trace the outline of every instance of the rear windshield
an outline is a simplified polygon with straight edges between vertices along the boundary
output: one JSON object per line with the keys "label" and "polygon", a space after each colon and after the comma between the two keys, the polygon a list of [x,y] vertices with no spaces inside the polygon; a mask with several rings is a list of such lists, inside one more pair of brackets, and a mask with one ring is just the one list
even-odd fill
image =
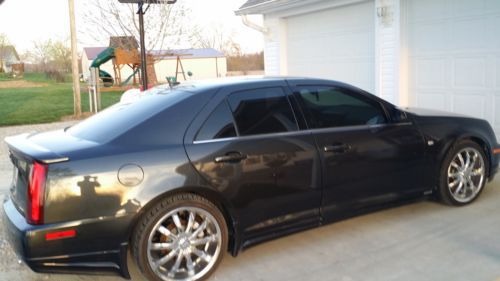
{"label": "rear windshield", "polygon": [[114,139],[148,119],[168,108],[171,107],[192,95],[189,91],[175,90],[166,90],[146,96],[134,102],[128,103],[118,103],[95,115],[73,126],[66,132],[75,137],[100,143],[105,143]]}

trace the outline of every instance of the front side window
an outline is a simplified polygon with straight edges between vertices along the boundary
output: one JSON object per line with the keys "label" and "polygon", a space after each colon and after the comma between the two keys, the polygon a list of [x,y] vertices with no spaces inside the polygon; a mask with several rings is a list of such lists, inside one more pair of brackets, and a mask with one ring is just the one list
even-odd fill
{"label": "front side window", "polygon": [[217,106],[215,110],[211,113],[199,131],[196,138],[197,141],[216,139],[234,137],[236,137],[236,133],[231,112],[229,109],[226,101],[224,101]]}
{"label": "front side window", "polygon": [[298,126],[288,100],[283,89],[277,87],[275,88],[268,88],[251,90],[238,92],[230,95],[228,99],[238,130],[240,136],[254,135],[294,131],[298,131]]}
{"label": "front side window", "polygon": [[310,128],[325,128],[349,126],[368,125],[373,125],[386,123],[386,118],[384,112],[379,104],[370,100],[369,99],[345,89],[340,89],[332,87],[318,86],[303,86],[298,88],[297,94],[302,101],[303,106]]}

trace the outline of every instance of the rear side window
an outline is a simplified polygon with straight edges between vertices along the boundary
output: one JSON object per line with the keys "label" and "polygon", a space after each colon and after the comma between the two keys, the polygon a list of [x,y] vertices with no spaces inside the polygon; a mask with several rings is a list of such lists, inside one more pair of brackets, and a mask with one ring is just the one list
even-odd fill
{"label": "rear side window", "polygon": [[289,102],[282,88],[277,87],[275,88],[268,88],[243,91],[231,94],[228,99],[238,130],[240,136],[244,136],[284,132],[295,131],[299,129]]}
{"label": "rear side window", "polygon": [[298,95],[302,102],[310,128],[325,128],[364,125],[373,125],[386,123],[386,119],[384,111],[378,103],[358,94],[346,89],[341,89],[332,87],[316,86],[308,86],[304,87],[299,87]]}
{"label": "rear side window", "polygon": [[236,131],[234,126],[233,119],[231,112],[229,109],[226,101],[224,101],[217,106],[215,110],[211,113],[199,131],[196,138],[197,141],[205,140],[218,139],[223,138],[236,137]]}

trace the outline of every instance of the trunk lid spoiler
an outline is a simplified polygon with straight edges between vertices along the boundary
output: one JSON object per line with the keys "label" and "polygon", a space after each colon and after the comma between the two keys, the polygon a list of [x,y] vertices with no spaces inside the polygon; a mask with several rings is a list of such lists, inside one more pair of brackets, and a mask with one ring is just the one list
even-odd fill
{"label": "trunk lid spoiler", "polygon": [[59,154],[33,142],[29,138],[37,133],[27,133],[19,135],[4,138],[9,148],[14,154],[30,158],[39,162],[47,164],[50,164],[68,161],[69,159],[68,157]]}

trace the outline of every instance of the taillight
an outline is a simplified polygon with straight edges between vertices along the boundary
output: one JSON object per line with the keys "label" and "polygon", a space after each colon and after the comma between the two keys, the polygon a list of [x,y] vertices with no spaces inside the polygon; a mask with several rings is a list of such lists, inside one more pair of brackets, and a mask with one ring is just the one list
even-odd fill
{"label": "taillight", "polygon": [[44,200],[45,188],[48,166],[34,161],[31,171],[27,199],[26,218],[29,224],[43,224],[43,216]]}

